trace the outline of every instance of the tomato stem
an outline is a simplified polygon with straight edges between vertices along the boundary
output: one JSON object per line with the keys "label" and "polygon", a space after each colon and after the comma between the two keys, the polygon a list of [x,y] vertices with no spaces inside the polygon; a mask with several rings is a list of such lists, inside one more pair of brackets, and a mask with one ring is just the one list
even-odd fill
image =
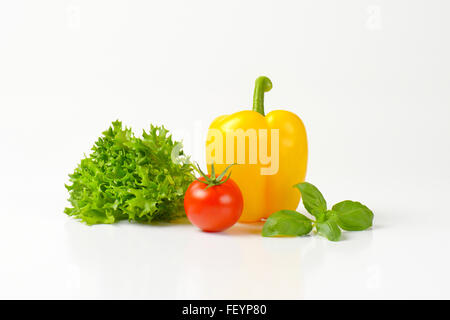
{"label": "tomato stem", "polygon": [[231,166],[235,165],[237,163],[234,163],[230,165],[222,172],[216,178],[215,172],[214,165],[212,162],[211,167],[211,176],[209,176],[203,172],[200,168],[200,167],[197,162],[196,165],[197,166],[193,166],[196,171],[205,179],[204,181],[197,178],[195,179],[198,181],[208,185],[206,188],[207,189],[210,187],[220,185],[226,182],[230,179],[231,173],[223,180],[222,180]]}

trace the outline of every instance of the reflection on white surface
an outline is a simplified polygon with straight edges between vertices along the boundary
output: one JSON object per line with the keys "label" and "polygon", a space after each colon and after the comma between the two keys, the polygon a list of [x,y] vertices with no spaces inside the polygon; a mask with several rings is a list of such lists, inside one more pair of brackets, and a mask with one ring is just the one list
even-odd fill
{"label": "reflection on white surface", "polygon": [[171,227],[165,226],[156,227],[136,224],[122,224],[110,226],[100,226],[88,227],[74,221],[69,221],[65,225],[69,255],[72,263],[78,266],[80,271],[80,296],[97,297],[103,296],[124,298],[132,296],[138,298],[153,298],[173,296],[173,288],[170,284],[172,278],[182,271],[179,259],[183,251],[183,241],[179,241],[180,246],[161,235]]}
{"label": "reflection on white surface", "polygon": [[278,245],[267,246],[266,240],[260,236],[261,224],[239,224],[223,234],[208,234],[198,231],[194,232],[188,241],[183,254],[183,273],[180,273],[177,283],[177,298],[193,297],[204,298],[225,298],[230,299],[248,297],[264,297],[279,298],[292,296],[301,297],[301,252],[300,247],[286,254],[287,248],[280,243]]}
{"label": "reflection on white surface", "polygon": [[369,266],[369,267],[367,271],[369,275],[367,280],[366,285],[368,289],[379,289],[381,286],[381,270],[380,266],[376,264],[377,265]]}
{"label": "reflection on white surface", "polygon": [[[79,273],[72,271],[76,268],[71,267],[70,276],[78,278],[80,285],[78,295],[89,297],[106,297],[169,298],[212,298],[267,297],[278,298],[294,296],[301,297],[301,249],[292,251],[280,241],[276,244],[258,236],[262,225],[238,225],[224,233],[204,233],[189,225],[164,226],[132,225],[125,224],[89,227],[73,221],[67,221],[65,228],[71,264],[78,267]],[[76,283],[77,279],[72,279],[70,283]],[[78,290],[72,285],[73,291]]]}
{"label": "reflection on white surface", "polygon": [[79,266],[75,264],[71,264],[69,263],[67,267],[67,275],[66,286],[68,289],[75,290],[79,290],[81,286],[81,272]]}
{"label": "reflection on white surface", "polygon": [[[368,272],[374,263],[370,258],[370,245],[372,238],[372,232],[359,233],[359,241],[344,241],[338,244],[332,243],[318,237],[286,238],[275,239],[260,237],[261,224],[239,224],[223,233],[203,233],[187,223],[173,226],[156,226],[122,223],[118,225],[88,227],[74,221],[66,221],[65,226],[70,263],[79,269],[71,267],[71,283],[80,283],[79,287],[71,286],[72,293],[85,297],[134,298],[206,298],[216,299],[257,298],[275,299],[290,298],[302,298],[312,295],[320,294],[321,287],[316,285],[318,280],[331,283],[336,291],[328,294],[338,293],[340,281],[344,285],[350,281],[360,290],[368,288],[367,283],[373,282],[373,273]],[[351,251],[345,248],[346,243],[351,246]],[[348,268],[347,260],[352,263],[352,268]]]}
{"label": "reflection on white surface", "polygon": [[371,296],[374,293],[369,291],[366,285],[370,275],[367,271],[375,262],[373,252],[373,229],[368,231],[352,233],[344,232],[341,241],[337,242],[331,242],[317,236],[313,237],[309,245],[308,251],[303,258],[305,262],[305,273],[306,285],[308,290],[306,295],[311,298],[318,297],[330,298],[339,297],[354,296],[356,292],[363,292]]}
{"label": "reflection on white surface", "polygon": [[114,225],[87,226],[63,215],[53,220],[27,219],[18,218],[3,220],[0,226],[0,298],[42,298],[165,299],[234,299],[369,298],[437,298],[448,297],[449,278],[447,274],[450,262],[442,253],[448,242],[443,224],[435,226],[434,233],[421,236],[420,232],[427,225],[410,222],[398,224],[380,211],[377,219],[379,223],[374,229],[362,232],[345,233],[342,241],[334,243],[315,235],[296,238],[265,238],[260,236],[261,224],[239,224],[223,233],[205,233],[188,224],[150,226],[125,222]]}

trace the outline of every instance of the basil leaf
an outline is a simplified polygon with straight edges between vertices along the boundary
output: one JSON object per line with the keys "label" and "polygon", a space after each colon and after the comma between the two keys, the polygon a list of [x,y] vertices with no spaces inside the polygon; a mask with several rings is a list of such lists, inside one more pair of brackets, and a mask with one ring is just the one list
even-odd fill
{"label": "basil leaf", "polygon": [[307,211],[317,218],[323,217],[327,210],[327,206],[326,201],[320,191],[313,185],[307,182],[302,182],[293,186],[300,190],[302,198],[303,204]]}
{"label": "basil leaf", "polygon": [[333,241],[339,241],[341,236],[341,231],[335,219],[331,218],[323,222],[319,222],[316,224],[317,232],[321,235],[327,238],[328,240]]}
{"label": "basil leaf", "polygon": [[336,213],[338,223],[341,228],[348,231],[360,231],[365,230],[372,226],[374,216],[371,210],[361,203],[348,200],[335,204],[331,210]]}
{"label": "basil leaf", "polygon": [[291,210],[281,210],[276,212],[269,216],[263,227],[262,235],[266,237],[283,236],[300,236],[305,235],[311,232],[312,228],[312,221],[305,216],[295,211]]}

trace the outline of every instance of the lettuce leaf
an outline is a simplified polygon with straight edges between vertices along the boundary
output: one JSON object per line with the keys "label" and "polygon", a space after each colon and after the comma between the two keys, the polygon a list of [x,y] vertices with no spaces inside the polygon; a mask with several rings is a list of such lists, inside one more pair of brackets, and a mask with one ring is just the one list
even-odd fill
{"label": "lettuce leaf", "polygon": [[129,128],[123,128],[121,121],[115,121],[109,129],[105,131],[92,148],[92,153],[83,159],[73,173],[69,175],[71,184],[66,186],[70,196],[68,200],[72,206],[64,209],[64,213],[79,219],[89,225],[96,224],[109,224],[126,219],[139,222],[169,221],[185,216],[183,205],[183,199],[186,189],[195,178],[190,164],[180,164],[172,162],[171,157],[172,150],[177,143],[164,127],[151,126],[148,132],[144,130],[142,138],[135,137]]}

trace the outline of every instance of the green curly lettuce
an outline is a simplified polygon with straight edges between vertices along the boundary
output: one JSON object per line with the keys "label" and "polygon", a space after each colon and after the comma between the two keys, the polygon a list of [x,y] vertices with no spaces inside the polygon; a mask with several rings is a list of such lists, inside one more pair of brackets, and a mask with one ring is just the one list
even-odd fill
{"label": "green curly lettuce", "polygon": [[148,132],[144,130],[142,138],[135,137],[130,128],[123,128],[121,121],[114,121],[112,125],[95,144],[89,157],[84,158],[70,177],[71,185],[65,185],[70,195],[69,201],[73,207],[65,208],[64,213],[79,219],[89,225],[96,224],[109,224],[126,219],[139,222],[170,221],[185,216],[183,205],[183,197],[188,186],[195,178],[190,164],[174,163],[171,158],[172,151],[178,143],[173,141],[172,137],[164,127],[151,126]]}

